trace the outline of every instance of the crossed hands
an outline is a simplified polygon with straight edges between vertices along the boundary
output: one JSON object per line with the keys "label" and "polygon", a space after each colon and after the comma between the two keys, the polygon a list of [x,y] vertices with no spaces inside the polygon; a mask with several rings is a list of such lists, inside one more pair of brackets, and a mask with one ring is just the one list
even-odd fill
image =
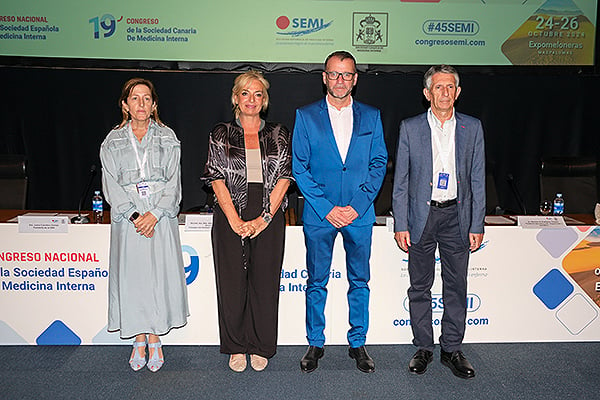
{"label": "crossed hands", "polygon": [[260,216],[252,220],[246,221],[240,219],[232,224],[230,224],[234,232],[238,235],[243,239],[248,237],[252,239],[256,238],[269,224]]}
{"label": "crossed hands", "polygon": [[133,221],[137,233],[148,238],[153,237],[154,233],[154,229],[157,222],[157,218],[150,212],[146,212],[146,213],[140,216]]}
{"label": "crossed hands", "polygon": [[326,219],[336,228],[341,228],[351,224],[358,216],[358,213],[351,206],[339,207],[341,206],[336,206],[327,214]]}

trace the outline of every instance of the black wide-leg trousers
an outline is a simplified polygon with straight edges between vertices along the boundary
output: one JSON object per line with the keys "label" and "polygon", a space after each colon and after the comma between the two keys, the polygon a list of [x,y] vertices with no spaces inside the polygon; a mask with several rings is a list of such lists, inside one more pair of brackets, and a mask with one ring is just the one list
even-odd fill
{"label": "black wide-leg trousers", "polygon": [[[272,357],[276,352],[277,338],[279,289],[284,250],[285,228],[285,219],[281,210],[276,211],[269,226],[255,238],[242,240],[231,228],[224,213],[217,204],[213,215],[212,242],[216,281],[220,338],[220,352],[227,354],[256,354],[268,358]],[[262,184],[249,184],[248,205],[241,213],[242,219],[246,221],[256,218],[263,212],[262,199],[263,191]]]}

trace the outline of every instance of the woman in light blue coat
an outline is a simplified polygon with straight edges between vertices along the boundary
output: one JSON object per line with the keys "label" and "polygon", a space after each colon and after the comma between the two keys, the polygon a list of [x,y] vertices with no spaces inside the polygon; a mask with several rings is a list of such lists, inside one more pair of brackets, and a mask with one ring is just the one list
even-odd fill
{"label": "woman in light blue coat", "polygon": [[[163,366],[164,358],[159,337],[172,329],[186,325],[188,313],[187,292],[177,218],[181,196],[180,159],[180,143],[172,130],[163,124],[158,117],[156,93],[152,82],[139,78],[134,78],[125,83],[119,101],[123,116],[121,124],[110,132],[102,144],[100,154],[102,165],[103,190],[107,201],[111,206],[111,229],[109,283],[108,331],[119,331],[121,338],[135,338],[129,364],[136,371],[146,366],[154,373]],[[146,361],[146,344],[149,353]]]}

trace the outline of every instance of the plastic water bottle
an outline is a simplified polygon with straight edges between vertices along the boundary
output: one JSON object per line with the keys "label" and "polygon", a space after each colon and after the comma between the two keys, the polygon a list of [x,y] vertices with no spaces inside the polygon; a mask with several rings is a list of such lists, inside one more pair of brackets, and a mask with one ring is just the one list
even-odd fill
{"label": "plastic water bottle", "polygon": [[93,217],[94,223],[102,223],[103,217],[103,199],[101,195],[100,194],[100,190],[99,192],[98,190],[94,192],[94,195],[92,199],[92,205]]}
{"label": "plastic water bottle", "polygon": [[553,202],[553,215],[563,215],[564,213],[564,200],[562,197],[562,193],[557,193],[555,198]]}

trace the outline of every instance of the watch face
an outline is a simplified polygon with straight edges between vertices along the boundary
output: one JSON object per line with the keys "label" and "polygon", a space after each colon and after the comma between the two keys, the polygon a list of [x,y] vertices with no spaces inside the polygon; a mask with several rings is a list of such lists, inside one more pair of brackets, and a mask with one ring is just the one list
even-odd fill
{"label": "watch face", "polygon": [[265,213],[262,215],[262,219],[263,218],[265,222],[270,223],[272,221],[272,217],[271,214],[267,213]]}

